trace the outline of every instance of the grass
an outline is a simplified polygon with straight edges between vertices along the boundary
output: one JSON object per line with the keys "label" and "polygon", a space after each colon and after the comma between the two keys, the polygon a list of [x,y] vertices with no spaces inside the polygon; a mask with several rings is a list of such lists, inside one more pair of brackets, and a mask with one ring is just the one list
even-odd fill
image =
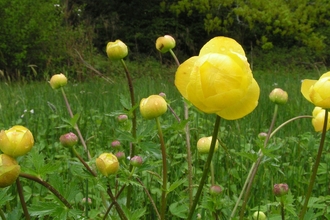
{"label": "grass", "polygon": [[[34,135],[36,144],[32,152],[28,155],[19,159],[23,171],[29,173],[34,172],[58,188],[76,207],[75,211],[65,215],[69,219],[88,214],[91,219],[100,219],[104,210],[104,199],[99,193],[107,183],[104,178],[90,179],[76,159],[72,158],[70,152],[59,144],[59,136],[73,130],[68,124],[69,117],[60,91],[53,91],[47,82],[0,84],[0,94],[3,94],[0,103],[0,129],[6,129],[18,123],[29,128]],[[318,78],[319,73],[314,72],[307,73],[265,72],[255,70],[254,75],[261,89],[261,94],[258,107],[249,115],[237,121],[221,121],[219,136],[223,145],[214,156],[215,176],[216,183],[222,186],[224,192],[218,198],[207,194],[208,182],[197,212],[207,220],[213,212],[223,219],[228,218],[242,187],[250,167],[256,158],[262,142],[258,137],[259,132],[267,132],[274,109],[274,104],[269,101],[268,96],[273,88],[280,87],[289,93],[289,102],[279,107],[279,112],[275,128],[287,120],[299,115],[310,115],[314,105],[307,102],[300,93],[300,81],[305,78]],[[260,209],[273,219],[280,219],[278,204],[272,192],[272,188],[275,183],[286,182],[290,188],[290,193],[287,199],[287,215],[294,220],[301,207],[300,201],[307,188],[312,165],[317,151],[319,136],[313,130],[310,119],[301,119],[287,125],[271,139],[266,156],[263,160],[254,183],[246,215],[250,217],[255,210]],[[109,145],[114,140],[120,140],[123,145],[122,150],[128,155],[130,139],[129,133],[116,120],[116,115],[126,112],[125,108],[129,102],[128,89],[122,71],[115,65],[110,75],[115,82],[108,83],[101,79],[91,79],[80,82],[70,81],[65,90],[74,113],[80,113],[79,126],[94,158],[89,163],[93,168],[95,157],[104,152],[115,152]],[[161,119],[168,155],[169,170],[168,175],[169,186],[178,185],[168,195],[169,215],[173,220],[184,216],[187,209],[186,175],[187,170],[184,134],[183,128],[168,111]],[[166,69],[158,64],[152,62],[142,65],[128,62],[129,69],[131,64],[137,100],[163,91],[171,106],[182,119],[183,113],[183,100],[173,84],[174,68]],[[161,157],[156,134],[156,124],[142,119],[138,112],[138,154],[142,156],[145,162],[135,175],[141,179],[158,206],[162,189],[160,189]],[[197,185],[201,175],[205,158],[197,154],[195,146],[198,139],[212,134],[215,116],[204,114],[190,107],[190,124],[194,171],[193,183]],[[47,190],[26,180],[22,180],[30,214],[35,218],[51,219],[57,213],[63,214],[64,210],[54,210],[49,207],[49,201],[59,203]],[[117,193],[123,183],[133,184],[135,190],[131,210],[124,210],[127,215],[134,219],[134,213],[140,213],[143,219],[156,219],[148,197],[137,182],[126,178],[128,174],[121,170],[116,181],[113,177],[108,179]],[[314,217],[318,214],[324,218],[329,218],[329,212],[326,208],[330,200],[327,196],[329,192],[329,174],[330,154],[328,149],[324,154],[313,196],[314,207],[309,214]],[[8,219],[15,215],[16,209],[20,206],[17,201],[9,199],[0,203],[0,208],[6,213]],[[82,198],[87,194],[93,201],[88,207],[81,203]],[[5,193],[15,195],[15,187],[10,187]],[[117,201],[123,205],[126,198],[123,194]],[[118,219],[116,212],[112,209],[112,219]],[[121,166],[127,167],[129,163],[124,161]],[[19,211],[17,215],[21,216],[23,212]],[[44,213],[47,208],[52,211]]]}

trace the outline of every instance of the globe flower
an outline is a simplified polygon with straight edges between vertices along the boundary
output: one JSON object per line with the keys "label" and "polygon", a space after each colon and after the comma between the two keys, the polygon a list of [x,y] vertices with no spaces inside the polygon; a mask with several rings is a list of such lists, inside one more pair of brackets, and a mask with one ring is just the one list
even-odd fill
{"label": "globe flower", "polygon": [[301,88],[301,91],[303,95],[307,100],[311,102],[316,106],[327,109],[330,108],[330,71],[325,73],[318,79],[320,80],[313,80],[307,79],[303,80]]}
{"label": "globe flower", "polygon": [[266,220],[267,218],[265,214],[263,214],[265,213],[261,211],[257,211],[253,213],[252,218],[254,220]]}
{"label": "globe flower", "polygon": [[34,144],[34,139],[32,133],[25,127],[19,125],[15,125],[17,126],[14,126],[8,130],[2,130],[0,133],[0,149],[3,153],[8,155],[12,157],[16,157],[24,155],[31,150]]}
{"label": "globe flower", "polygon": [[273,102],[277,104],[283,104],[287,103],[288,99],[288,95],[287,92],[279,88],[274,88],[276,89],[273,89],[271,93],[269,95],[269,99]]}
{"label": "globe flower", "polygon": [[60,73],[61,74],[56,74],[52,76],[49,82],[51,87],[54,89],[58,89],[66,85],[67,83],[67,78],[64,74]]}
{"label": "globe flower", "polygon": [[[198,152],[202,154],[206,154],[209,153],[212,140],[212,136],[208,136],[210,137],[203,137],[198,140],[197,144],[197,148]],[[215,152],[218,148],[218,140],[216,140],[215,149],[214,148]]]}
{"label": "globe flower", "polygon": [[142,157],[138,156],[134,156],[134,157],[130,159],[130,164],[135,167],[138,167],[142,166],[143,162],[143,161]]}
{"label": "globe flower", "polygon": [[96,166],[99,171],[104,175],[107,176],[111,174],[115,174],[119,169],[119,163],[117,157],[111,153],[102,153],[96,160]]}
{"label": "globe flower", "polygon": [[142,116],[146,119],[153,119],[158,117],[165,113],[167,110],[167,103],[163,97],[159,95],[152,95],[147,98],[143,98],[140,102],[140,112]]}
{"label": "globe flower", "polygon": [[72,147],[78,143],[78,138],[76,134],[75,136],[75,134],[71,132],[60,136],[60,143],[65,147]]}
{"label": "globe flower", "polygon": [[206,113],[214,113],[228,120],[233,120],[241,118],[252,112],[257,107],[260,91],[259,87],[253,76],[243,48],[235,40],[225,37],[215,37],[205,44],[200,51],[199,56],[195,56],[190,58],[180,65],[175,76],[175,84],[182,96],[192,103],[196,107],[200,110]]}
{"label": "globe flower", "polygon": [[[320,107],[315,107],[312,113],[313,118],[312,119],[312,124],[316,132],[322,132],[324,123],[325,111],[325,110]],[[327,132],[330,128],[330,114],[328,111],[328,117]]]}
{"label": "globe flower", "polygon": [[0,188],[3,188],[8,186],[14,183],[18,177],[20,172],[20,167],[15,159],[5,154],[0,154]]}
{"label": "globe flower", "polygon": [[106,47],[106,52],[108,57],[112,60],[119,60],[125,58],[128,54],[128,49],[126,45],[121,40],[117,40],[114,42],[109,42]]}
{"label": "globe flower", "polygon": [[273,188],[273,192],[276,197],[281,197],[287,194],[289,190],[289,188],[287,184],[285,183],[281,183],[279,184],[275,184]]}
{"label": "globe flower", "polygon": [[169,51],[169,50],[174,48],[176,45],[175,39],[171,36],[169,35],[165,35],[165,36],[157,38],[156,43],[156,49],[160,51],[161,53],[165,53]]}

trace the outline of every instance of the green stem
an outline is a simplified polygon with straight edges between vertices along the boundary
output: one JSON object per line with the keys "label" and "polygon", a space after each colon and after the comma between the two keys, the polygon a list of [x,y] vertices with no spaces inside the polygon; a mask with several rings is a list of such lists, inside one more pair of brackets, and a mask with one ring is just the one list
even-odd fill
{"label": "green stem", "polygon": [[19,178],[16,179],[16,184],[20,200],[24,214],[26,220],[30,220],[30,216],[28,211],[26,203],[24,198],[22,186],[20,182]]}
{"label": "green stem", "polygon": [[[88,159],[91,160],[91,156],[86,143],[77,124],[74,126],[74,130],[75,129],[82,144],[86,153],[87,153]],[[73,113],[72,111],[66,95],[64,90],[62,86],[61,88],[62,94],[68,111],[71,118],[73,118]]]}
{"label": "green stem", "polygon": [[[112,202],[108,208],[104,216],[103,220],[105,220],[109,213],[115,202],[113,200]],[[118,192],[115,197],[116,201],[118,199],[120,195],[123,191],[125,189],[126,185],[123,185],[122,187]]]}
{"label": "green stem", "polygon": [[84,166],[94,177],[97,177],[97,175],[91,168],[83,159],[79,154],[73,146],[72,149],[72,150],[75,155]]}
{"label": "green stem", "polygon": [[[189,204],[189,208],[191,208],[193,204],[193,192],[192,169],[192,160],[191,151],[190,136],[190,132],[189,123],[187,123],[185,127],[186,140],[187,154],[188,172],[187,179],[188,177],[188,186]],[[184,102],[184,119],[187,120],[189,119],[189,111],[188,106],[186,102]],[[180,63],[172,49],[169,50],[169,51],[174,59],[178,67],[180,66]]]}
{"label": "green stem", "polygon": [[200,181],[200,183],[194,199],[192,207],[190,208],[187,220],[191,220],[196,208],[200,196],[203,189],[203,187],[207,178],[207,177],[212,159],[214,152],[216,142],[219,128],[220,124],[220,119],[221,119],[217,114],[213,133],[212,138],[210,149],[207,159],[207,160],[204,166],[202,177]]}
{"label": "green stem", "polygon": [[122,220],[128,220],[128,219],[120,206],[117,201],[115,196],[113,194],[110,187],[108,186],[107,192],[110,197],[112,200],[112,201],[114,204],[119,215]]}
{"label": "green stem", "polygon": [[166,209],[166,205],[167,201],[166,202],[167,186],[167,166],[166,149],[165,145],[162,131],[159,119],[157,116],[156,121],[157,126],[158,130],[158,133],[160,140],[162,156],[163,169],[162,173],[163,173],[162,177],[163,181],[162,186],[161,207],[161,219],[164,220],[165,220]]}
{"label": "green stem", "polygon": [[24,178],[32,180],[42,185],[53,193],[67,208],[71,209],[73,208],[71,204],[59,193],[56,189],[47,182],[38,177],[28,174],[24,173],[20,173],[19,176]]}
{"label": "green stem", "polygon": [[281,207],[281,216],[282,220],[285,220],[285,209],[284,205],[283,196],[279,199],[281,199],[280,203]]}
{"label": "green stem", "polygon": [[[256,163],[253,163],[251,167],[248,175],[244,184],[241,192],[237,200],[234,208],[231,214],[230,219],[232,219],[233,218],[235,214],[241,199],[245,191],[246,187],[249,182],[250,178],[252,174],[252,171],[255,169]],[[275,129],[274,130],[270,135],[269,139],[275,135],[281,128],[293,121],[298,120],[296,119],[308,118],[312,118],[312,116],[308,115],[301,115],[303,116],[298,116],[290,119],[283,123]],[[260,149],[258,153],[260,158],[261,157],[263,156],[263,155]]]}
{"label": "green stem", "polygon": [[210,165],[211,179],[211,185],[214,185],[215,184],[214,171],[214,166],[212,160]]}
{"label": "green stem", "polygon": [[[121,62],[125,71],[126,76],[128,84],[130,95],[131,100],[131,104],[132,108],[135,106],[135,100],[133,83],[129,72],[124,60],[122,59],[121,58]],[[136,109],[134,109],[132,113],[133,114],[132,123],[132,130],[131,130],[133,138],[136,138],[136,130],[137,126],[136,115]],[[126,205],[128,209],[130,208],[132,191],[132,185],[128,185],[127,190],[127,196]],[[131,146],[130,154],[130,158],[133,158],[135,155],[135,144],[132,143]],[[131,164],[129,169],[132,170],[133,166],[132,168]]]}
{"label": "green stem", "polygon": [[325,109],[324,123],[322,133],[320,142],[318,152],[312,171],[312,175],[311,175],[309,184],[304,202],[303,207],[300,213],[299,219],[302,220],[304,219],[305,213],[306,213],[308,204],[313,188],[316,178],[317,172],[321,159],[323,149],[325,140],[328,122],[328,111],[329,110]]}

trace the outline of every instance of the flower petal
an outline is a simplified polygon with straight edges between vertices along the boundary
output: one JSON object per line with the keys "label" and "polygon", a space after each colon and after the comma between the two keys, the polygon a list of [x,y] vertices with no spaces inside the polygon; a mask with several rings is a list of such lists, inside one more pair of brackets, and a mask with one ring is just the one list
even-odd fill
{"label": "flower petal", "polygon": [[204,55],[208,53],[213,53],[226,54],[230,52],[238,53],[239,54],[243,56],[245,56],[245,54],[244,50],[240,44],[238,42],[231,38],[221,36],[219,37],[215,37],[213,38],[204,45],[201,49],[199,55],[200,56]]}
{"label": "flower petal", "polygon": [[254,78],[252,78],[252,82],[245,95],[241,100],[236,100],[238,101],[234,104],[236,105],[229,106],[223,110],[216,113],[220,116],[225,119],[229,120],[233,120],[241,118],[252,112],[256,107],[258,105],[258,101],[260,93],[260,89],[257,83]]}
{"label": "flower petal", "polygon": [[308,101],[312,102],[310,96],[310,89],[317,81],[318,80],[314,80],[306,79],[302,81],[301,90],[301,92],[303,95]]}
{"label": "flower petal", "polygon": [[175,79],[175,85],[183,97],[187,99],[188,95],[187,94],[187,87],[190,81],[190,77],[192,70],[194,67],[195,62],[198,58],[199,57],[195,56],[193,57],[192,57],[187,60],[179,66],[176,72]]}

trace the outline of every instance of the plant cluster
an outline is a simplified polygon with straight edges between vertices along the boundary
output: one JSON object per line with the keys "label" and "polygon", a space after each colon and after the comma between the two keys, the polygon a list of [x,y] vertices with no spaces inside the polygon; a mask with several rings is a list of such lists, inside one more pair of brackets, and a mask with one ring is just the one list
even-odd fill
{"label": "plant cluster", "polygon": [[[68,80],[64,74],[54,74],[48,83],[56,94],[61,93],[70,117],[65,128],[72,130],[58,137],[62,154],[48,155],[54,158],[53,163],[45,163],[46,159],[41,153],[47,145],[38,149],[32,148],[35,143],[32,133],[25,127],[17,125],[0,133],[0,149],[3,153],[0,159],[0,187],[5,188],[0,191],[0,215],[2,219],[20,218],[23,213],[25,218],[62,219],[239,219],[266,219],[267,217],[277,219],[313,219],[319,217],[329,218],[329,214],[324,205],[330,198],[312,197],[317,175],[323,176],[327,169],[321,159],[330,122],[327,110],[330,106],[330,72],[325,73],[317,80],[303,80],[300,93],[315,106],[312,116],[308,115],[296,116],[275,127],[275,123],[278,117],[279,107],[287,105],[288,93],[280,88],[276,88],[270,92],[269,99],[274,105],[273,117],[267,132],[261,133],[255,143],[257,151],[249,153],[252,148],[246,143],[239,146],[245,148],[236,153],[229,145],[230,140],[226,139],[226,131],[219,125],[223,121],[235,121],[248,116],[257,108],[261,90],[253,75],[242,46],[232,39],[225,37],[214,37],[202,47],[198,56],[191,57],[181,64],[172,49],[177,45],[173,37],[166,35],[157,39],[155,46],[162,53],[170,53],[178,66],[175,76],[174,84],[182,96],[182,114],[173,109],[165,93],[152,94],[138,101],[133,80],[124,59],[128,54],[127,46],[121,41],[109,42],[106,48],[107,55],[112,62],[121,62],[127,80],[128,88],[127,97],[121,101],[122,109],[108,116],[116,118],[116,130],[119,138],[111,142],[111,149],[105,150],[98,146],[91,147],[94,141],[85,139],[79,125],[85,120],[78,113],[74,115],[66,90]],[[308,186],[305,195],[285,182],[275,182],[272,187],[268,185],[273,196],[274,201],[264,201],[256,207],[249,207],[250,200],[261,200],[253,195],[254,188],[263,187],[256,184],[258,170],[279,168],[274,165],[268,166],[270,160],[277,162],[282,158],[275,152],[288,142],[274,137],[285,125],[303,118],[312,119],[312,124],[316,132],[321,132],[321,139],[317,151],[317,156],[310,161],[311,175],[307,177]],[[254,163],[239,165],[241,169],[233,169],[223,173],[222,178],[215,178],[215,173],[222,169],[220,164],[215,164],[214,157],[220,150],[224,152],[221,157],[238,165],[240,157],[247,157]],[[191,124],[196,119],[196,111],[203,115],[205,113],[215,117],[213,132],[211,120],[201,124],[207,127],[207,134],[198,134],[198,138],[193,138]],[[15,209],[11,211],[10,202],[14,197],[9,190],[18,194],[23,212]],[[237,138],[248,136],[248,132],[230,137]],[[166,123],[168,117],[173,117],[176,121],[171,124]],[[192,146],[196,146],[197,158],[193,158]],[[21,177],[31,181],[21,184]],[[19,162],[25,162],[21,172]],[[11,185],[16,182],[17,192]],[[283,169],[282,174],[291,172]],[[97,118],[91,118],[100,125]],[[265,172],[266,178],[272,178]],[[236,181],[243,184],[231,184]],[[98,138],[107,134],[102,133]],[[69,180],[64,182],[61,178]]]}

